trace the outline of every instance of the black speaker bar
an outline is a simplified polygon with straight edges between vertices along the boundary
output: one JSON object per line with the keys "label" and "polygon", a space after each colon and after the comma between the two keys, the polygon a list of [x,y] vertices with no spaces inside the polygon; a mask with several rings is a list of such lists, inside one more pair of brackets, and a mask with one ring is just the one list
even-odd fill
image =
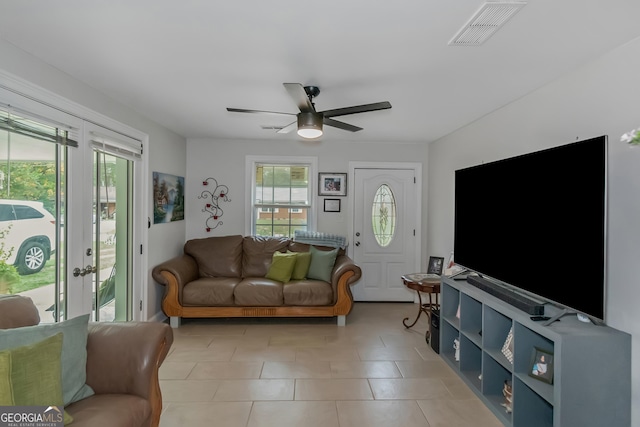
{"label": "black speaker bar", "polygon": [[530,315],[544,315],[544,305],[537,302],[518,293],[505,288],[479,276],[468,276],[467,281],[470,284],[506,302],[525,312]]}

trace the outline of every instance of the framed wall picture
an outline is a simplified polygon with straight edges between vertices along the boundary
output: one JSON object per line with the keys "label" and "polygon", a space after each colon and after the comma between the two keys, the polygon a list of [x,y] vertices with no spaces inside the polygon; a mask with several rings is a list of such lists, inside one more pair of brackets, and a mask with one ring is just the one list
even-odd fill
{"label": "framed wall picture", "polygon": [[549,384],[553,384],[554,364],[554,357],[552,353],[537,347],[535,347],[532,351],[531,361],[528,374],[532,377]]}
{"label": "framed wall picture", "polygon": [[318,185],[319,183],[318,195],[323,196],[346,196],[347,192],[347,173],[325,173],[321,172],[319,175]]}
{"label": "framed wall picture", "polygon": [[442,257],[435,257],[431,256],[433,257],[429,257],[429,261],[427,270],[427,274],[432,274],[441,275],[443,270],[444,258]]}
{"label": "framed wall picture", "polygon": [[341,200],[339,199],[324,199],[324,212],[340,212],[341,208]]}

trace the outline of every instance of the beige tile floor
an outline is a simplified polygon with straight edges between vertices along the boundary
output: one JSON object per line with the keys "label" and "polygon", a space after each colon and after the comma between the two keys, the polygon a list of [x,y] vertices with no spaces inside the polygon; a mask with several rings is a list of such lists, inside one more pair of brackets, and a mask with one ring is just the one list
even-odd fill
{"label": "beige tile floor", "polygon": [[179,329],[174,330],[174,344],[160,371],[163,406],[160,427],[188,426],[241,427],[361,427],[498,427],[502,425],[496,418],[426,343],[424,337],[428,323],[424,315],[410,331],[403,327],[402,318],[415,319],[417,306],[413,304],[391,303],[356,303],[344,327],[338,327],[333,319],[211,319],[185,320]]}

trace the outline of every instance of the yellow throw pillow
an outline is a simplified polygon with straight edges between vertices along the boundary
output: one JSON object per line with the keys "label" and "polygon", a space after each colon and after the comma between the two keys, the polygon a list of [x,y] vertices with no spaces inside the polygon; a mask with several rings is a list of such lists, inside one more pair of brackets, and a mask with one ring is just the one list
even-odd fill
{"label": "yellow throw pillow", "polygon": [[288,252],[286,253],[292,253],[296,255],[296,262],[291,276],[291,280],[302,280],[307,278],[307,274],[310,266],[311,260],[311,252]]}
{"label": "yellow throw pillow", "polygon": [[[62,408],[63,404],[61,355],[62,351],[63,333],[60,332],[52,336],[36,343],[3,351],[0,354],[8,354],[10,359],[11,384],[14,406],[49,406]],[[64,425],[70,424],[74,419],[64,411]]]}
{"label": "yellow throw pillow", "polygon": [[14,406],[13,394],[11,380],[11,355],[9,351],[0,352],[0,406]]}
{"label": "yellow throw pillow", "polygon": [[296,262],[296,253],[283,253],[276,251],[273,255],[271,265],[266,275],[266,278],[284,283],[289,282]]}

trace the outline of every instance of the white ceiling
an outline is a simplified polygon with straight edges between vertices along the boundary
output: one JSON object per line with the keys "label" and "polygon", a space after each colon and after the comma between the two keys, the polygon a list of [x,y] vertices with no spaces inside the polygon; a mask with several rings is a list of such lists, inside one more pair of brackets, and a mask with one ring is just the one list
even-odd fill
{"label": "white ceiling", "polygon": [[479,47],[448,46],[448,42],[483,4],[483,0],[325,0],[319,3],[301,0],[178,0],[0,0],[0,37],[183,136],[234,139],[299,139],[295,133],[284,135],[262,129],[261,125],[284,126],[292,120],[275,116],[231,113],[224,108],[231,107],[297,113],[297,108],[282,85],[283,81],[317,85],[323,91],[315,101],[318,111],[388,100],[393,109],[337,118],[365,129],[356,133],[326,127],[323,140],[396,141],[433,141],[520,97],[640,35],[640,0],[529,0],[527,5],[490,39]]}

